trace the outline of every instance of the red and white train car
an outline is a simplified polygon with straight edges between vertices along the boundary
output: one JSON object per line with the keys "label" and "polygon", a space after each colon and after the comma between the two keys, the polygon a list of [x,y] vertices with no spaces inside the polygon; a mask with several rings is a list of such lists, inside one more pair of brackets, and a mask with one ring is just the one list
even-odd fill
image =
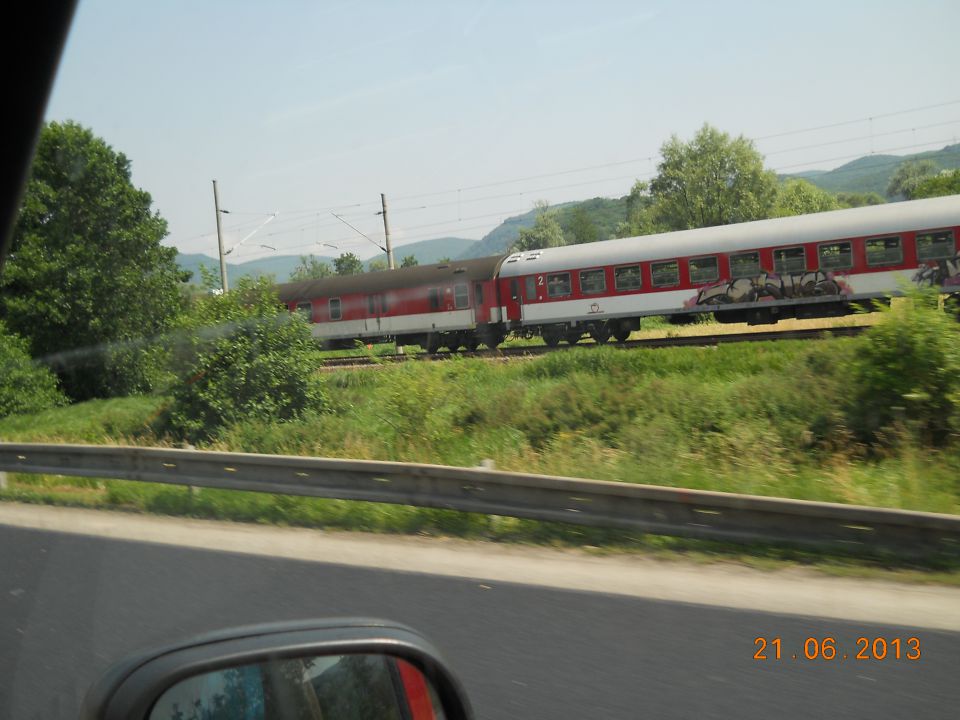
{"label": "red and white train car", "polygon": [[603,343],[612,335],[622,341],[647,315],[668,315],[679,321],[698,313],[713,312],[720,321],[769,323],[785,317],[831,316],[852,312],[851,304],[896,294],[904,284],[940,285],[945,292],[960,291],[960,196],[890,204],[516,253],[504,259],[499,275],[500,313],[507,330],[542,335],[551,346],[563,339],[574,342],[587,332]]}
{"label": "red and white train car", "polygon": [[499,301],[496,291],[496,274],[503,256],[499,256],[347,276],[339,276],[279,285],[279,298],[290,310],[305,313],[313,324],[313,334],[328,347],[352,347],[355,341],[372,342],[395,339],[399,344],[419,344],[433,352],[442,347],[475,349],[481,341],[493,348],[503,340]]}

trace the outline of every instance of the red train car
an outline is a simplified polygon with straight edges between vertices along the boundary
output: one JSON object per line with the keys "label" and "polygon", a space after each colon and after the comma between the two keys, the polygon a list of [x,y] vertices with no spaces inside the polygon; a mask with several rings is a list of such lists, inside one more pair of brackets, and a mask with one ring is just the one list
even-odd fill
{"label": "red train car", "polygon": [[495,348],[504,338],[495,278],[504,255],[349,276],[339,276],[279,285],[280,300],[291,310],[306,313],[313,323],[313,334],[331,348],[351,348],[355,341],[371,342],[394,341],[402,345],[418,344],[434,353],[442,347],[476,349],[480,343]]}

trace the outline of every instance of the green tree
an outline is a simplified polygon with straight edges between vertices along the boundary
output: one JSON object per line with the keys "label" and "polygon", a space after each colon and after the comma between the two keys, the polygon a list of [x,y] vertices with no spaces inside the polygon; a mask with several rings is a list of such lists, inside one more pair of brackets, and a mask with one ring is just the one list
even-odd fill
{"label": "green tree", "polygon": [[413,255],[408,255],[403,257],[400,268],[404,268],[413,267],[419,265],[417,258]]}
{"label": "green tree", "polygon": [[334,260],[335,273],[340,276],[358,275],[363,273],[363,263],[354,253],[344,253]]}
{"label": "green tree", "polygon": [[7,331],[4,324],[0,321],[0,417],[12,414],[37,412],[52,407],[64,404],[66,400],[58,388],[56,376],[46,367],[36,364],[29,355],[27,341],[20,337]]}
{"label": "green tree", "polygon": [[448,264],[452,261],[450,257],[449,256],[445,256],[437,259],[437,264]]}
{"label": "green tree", "polygon": [[931,160],[908,160],[898,166],[891,178],[887,188],[887,196],[892,199],[897,198],[911,199],[913,192],[924,180],[938,174],[938,166]]}
{"label": "green tree", "polygon": [[537,211],[533,227],[527,228],[521,228],[514,248],[519,251],[524,251],[554,247],[558,247],[566,244],[563,232],[553,212],[549,211],[549,205],[544,201],[538,201],[535,205]]}
{"label": "green tree", "polygon": [[132,184],[130,160],[75,122],[51,123],[43,127],[13,237],[12,252],[0,283],[0,308],[11,329],[28,340],[34,357],[48,357],[68,395],[75,399],[124,394],[150,389],[156,378],[155,352],[143,339],[158,335],[170,327],[185,303],[180,284],[190,278],[176,264],[176,249],[160,245],[167,232],[167,222],[151,208],[151,195]]}
{"label": "green tree", "polygon": [[854,192],[838,192],[835,196],[838,204],[842,208],[850,208],[885,204],[886,200],[880,194],[873,192],[860,193]]}
{"label": "green tree", "polygon": [[662,160],[658,166],[658,174],[651,183],[655,219],[668,230],[677,230],[737,223],[770,217],[776,197],[778,180],[773,172],[764,168],[763,158],[750,141],[742,136],[733,139],[727,134],[705,124],[690,142],[686,143],[674,136],[661,147]]}
{"label": "green tree", "polygon": [[630,192],[626,197],[626,217],[624,221],[618,224],[615,233],[618,238],[646,235],[658,232],[657,226],[654,220],[652,212],[654,201],[650,193],[649,183],[638,180],[633,185]]}
{"label": "green tree", "polygon": [[378,259],[369,261],[367,271],[370,272],[375,272],[384,271],[388,269],[388,265],[386,260]]}
{"label": "green tree", "polygon": [[173,351],[173,364],[177,377],[172,401],[161,423],[176,437],[193,442],[207,441],[217,437],[222,430],[238,422],[253,419],[282,422],[296,419],[309,412],[322,410],[324,406],[322,387],[314,372],[316,350],[307,320],[297,313],[290,313],[280,304],[273,285],[265,279],[255,281],[244,276],[229,293],[205,296],[197,302],[185,318]]}
{"label": "green tree", "polygon": [[839,204],[834,196],[809,182],[801,179],[790,179],[779,186],[774,207],[772,213],[772,217],[783,217],[816,213],[839,209]]}
{"label": "green tree", "polygon": [[960,431],[960,324],[938,307],[938,289],[912,290],[905,301],[888,308],[882,307],[884,320],[868,330],[852,362],[850,403],[848,408],[850,427],[867,440],[879,440],[884,432],[899,422],[920,432],[926,441],[944,441],[951,432]]}
{"label": "green tree", "polygon": [[582,206],[579,206],[574,209],[570,223],[569,229],[573,237],[573,243],[578,244],[596,242],[599,238],[599,233],[597,228],[586,209]]}
{"label": "green tree", "polygon": [[917,184],[911,193],[911,199],[919,199],[936,197],[956,194],[960,194],[960,168],[952,171],[939,173],[941,174],[926,179]]}
{"label": "green tree", "polygon": [[333,275],[333,271],[329,264],[318,259],[314,255],[306,256],[301,255],[299,263],[295,269],[290,273],[290,280],[293,282],[326,278]]}

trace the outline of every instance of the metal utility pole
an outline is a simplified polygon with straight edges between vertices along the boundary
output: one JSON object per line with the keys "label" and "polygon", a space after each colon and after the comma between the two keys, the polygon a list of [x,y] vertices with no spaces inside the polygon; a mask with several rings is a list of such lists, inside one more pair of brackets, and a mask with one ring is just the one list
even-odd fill
{"label": "metal utility pole", "polygon": [[385,242],[387,257],[388,269],[392,270],[395,269],[395,264],[393,251],[390,238],[387,210],[387,202],[384,193],[381,193],[382,208],[382,212],[385,236]]}
{"label": "metal utility pole", "polygon": [[214,195],[219,255],[220,268],[222,287],[224,293],[228,292],[228,280],[221,224],[221,213],[219,203],[217,182],[214,178],[212,182]]}

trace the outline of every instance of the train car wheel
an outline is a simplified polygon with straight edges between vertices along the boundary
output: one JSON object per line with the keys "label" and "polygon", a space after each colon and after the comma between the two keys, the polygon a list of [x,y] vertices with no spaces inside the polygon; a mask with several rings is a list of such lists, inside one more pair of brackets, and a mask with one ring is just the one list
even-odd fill
{"label": "train car wheel", "polygon": [[566,334],[565,339],[570,345],[574,345],[578,343],[582,336],[582,332],[575,331]]}
{"label": "train car wheel", "polygon": [[628,329],[618,329],[612,334],[616,341],[622,343],[627,341],[632,331]]}
{"label": "train car wheel", "polygon": [[590,329],[590,337],[598,344],[603,344],[607,343],[611,335],[610,329],[604,325],[602,326],[596,326]]}

